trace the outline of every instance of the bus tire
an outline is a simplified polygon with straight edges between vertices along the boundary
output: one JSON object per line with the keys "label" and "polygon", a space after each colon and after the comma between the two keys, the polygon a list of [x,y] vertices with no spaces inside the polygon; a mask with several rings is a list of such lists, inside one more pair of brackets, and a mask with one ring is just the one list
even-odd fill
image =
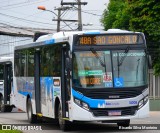
{"label": "bus tire", "polygon": [[1,112],[11,112],[13,108],[11,107],[13,106],[7,105],[3,105],[5,104],[1,105]]}
{"label": "bus tire", "polygon": [[2,112],[3,100],[3,98],[0,94],[0,111]]}
{"label": "bus tire", "polygon": [[59,103],[58,110],[58,120],[59,126],[62,131],[65,131],[69,130],[69,125],[70,125],[69,121],[64,120],[62,116],[62,108],[60,104]]}
{"label": "bus tire", "polygon": [[0,111],[3,112],[11,112],[12,110],[12,106],[8,105],[4,105],[3,102],[3,98],[4,97],[0,96]]}
{"label": "bus tire", "polygon": [[27,113],[28,121],[31,123],[36,123],[37,121],[37,116],[33,114],[32,103],[31,105],[31,101],[30,97],[27,101]]}
{"label": "bus tire", "polygon": [[11,105],[7,106],[6,112],[11,112],[13,108],[13,106],[9,106]]}
{"label": "bus tire", "polygon": [[125,120],[121,122],[118,122],[117,124],[118,126],[127,127],[129,127],[130,123],[130,120]]}

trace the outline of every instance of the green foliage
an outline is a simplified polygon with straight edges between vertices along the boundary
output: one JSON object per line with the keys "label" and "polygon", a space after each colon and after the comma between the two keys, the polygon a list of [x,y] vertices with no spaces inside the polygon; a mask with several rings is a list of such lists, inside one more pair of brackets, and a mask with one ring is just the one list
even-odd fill
{"label": "green foliage", "polygon": [[[105,10],[103,15],[102,20],[101,20],[105,28],[105,30],[106,30],[112,27],[113,28],[118,28],[117,24],[118,25],[119,25],[118,21],[120,17],[118,17],[122,15],[122,10],[125,5],[124,1],[126,0],[110,0],[110,2],[108,6],[108,9]],[[120,21],[124,22],[124,21],[122,18]]]}
{"label": "green foliage", "polygon": [[145,34],[147,42],[148,49],[153,59],[154,71],[156,75],[160,75],[160,27],[160,12],[159,14],[160,8],[160,1],[156,0],[110,0],[108,7],[109,8],[105,10],[101,21],[104,25],[105,30],[107,30],[111,28],[116,28],[129,30],[142,32]]}
{"label": "green foliage", "polygon": [[[154,72],[156,76],[160,75],[160,63],[156,63],[155,62],[154,68]],[[158,61],[160,62],[160,60]]]}
{"label": "green foliage", "polygon": [[0,128],[0,133],[22,133],[22,131],[16,130],[1,130]]}

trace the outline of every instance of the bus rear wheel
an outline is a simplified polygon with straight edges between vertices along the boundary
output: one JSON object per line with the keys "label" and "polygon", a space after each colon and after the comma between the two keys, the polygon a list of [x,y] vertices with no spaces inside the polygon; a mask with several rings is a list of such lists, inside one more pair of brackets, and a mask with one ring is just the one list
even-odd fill
{"label": "bus rear wheel", "polygon": [[1,95],[0,97],[0,111],[2,111],[3,101],[3,97]]}
{"label": "bus rear wheel", "polygon": [[118,122],[117,124],[118,126],[127,127],[129,127],[130,123],[130,120],[125,120],[121,122]]}
{"label": "bus rear wheel", "polygon": [[64,120],[62,114],[62,108],[60,104],[59,103],[58,112],[58,118],[59,126],[61,130],[65,131],[69,130],[69,121]]}
{"label": "bus rear wheel", "polygon": [[1,105],[1,112],[11,112],[12,111],[13,107],[9,105]]}
{"label": "bus rear wheel", "polygon": [[28,121],[31,123],[36,123],[37,121],[37,116],[33,114],[32,103],[31,105],[31,101],[30,97],[27,101],[27,111]]}
{"label": "bus rear wheel", "polygon": [[4,105],[3,102],[3,97],[1,95],[0,100],[0,111],[3,112],[11,112],[13,107],[9,105]]}

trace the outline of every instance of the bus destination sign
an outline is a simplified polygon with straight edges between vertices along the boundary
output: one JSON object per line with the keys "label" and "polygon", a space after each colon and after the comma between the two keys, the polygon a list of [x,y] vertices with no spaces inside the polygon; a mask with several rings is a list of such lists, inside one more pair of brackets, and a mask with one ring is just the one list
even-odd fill
{"label": "bus destination sign", "polygon": [[79,36],[79,40],[78,45],[116,45],[131,44],[136,44],[143,43],[143,41],[142,36],[135,34],[130,34],[128,35],[125,34],[121,35],[87,35]]}

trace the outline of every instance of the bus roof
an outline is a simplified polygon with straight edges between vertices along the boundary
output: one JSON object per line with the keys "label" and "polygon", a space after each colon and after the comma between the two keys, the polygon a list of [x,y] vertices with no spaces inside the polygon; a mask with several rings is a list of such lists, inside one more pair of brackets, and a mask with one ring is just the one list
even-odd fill
{"label": "bus roof", "polygon": [[115,29],[110,29],[106,31],[95,30],[83,31],[75,31],[63,32],[59,32],[51,34],[44,35],[39,37],[36,41],[36,42],[15,47],[15,50],[28,48],[41,46],[44,45],[52,44],[57,43],[65,42],[69,42],[71,50],[72,50],[73,35],[85,35],[89,34],[87,35],[94,34],[96,35],[101,34],[114,34],[118,33],[122,34],[125,33],[123,34],[130,33],[139,33],[137,32],[129,31],[125,30]]}
{"label": "bus roof", "polygon": [[55,39],[59,39],[63,37],[69,37],[76,34],[82,35],[80,34],[96,34],[111,33],[135,33],[132,31],[130,31],[118,29],[110,29],[106,31],[95,30],[85,31],[77,31],[63,32],[59,32],[52,34],[44,35],[40,37],[35,41],[38,42],[39,42],[47,40],[54,38]]}

